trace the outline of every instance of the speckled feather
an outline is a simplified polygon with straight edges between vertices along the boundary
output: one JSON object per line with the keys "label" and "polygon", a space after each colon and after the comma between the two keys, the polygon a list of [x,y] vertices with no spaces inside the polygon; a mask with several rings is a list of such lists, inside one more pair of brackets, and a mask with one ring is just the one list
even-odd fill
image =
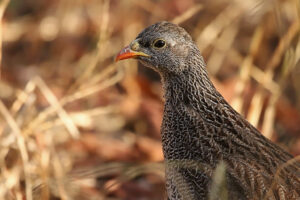
{"label": "speckled feather", "polygon": [[[212,181],[212,176],[217,165],[220,161],[224,161],[226,165],[226,179],[229,199],[300,199],[300,163],[296,162],[281,170],[282,165],[292,158],[292,156],[267,139],[255,128],[251,125],[227,103],[219,92],[214,87],[208,76],[205,63],[196,45],[190,36],[183,28],[168,22],[162,22],[149,26],[138,35],[137,40],[140,46],[138,50],[150,55],[150,57],[137,57],[141,62],[159,72],[163,81],[165,103],[163,121],[161,130],[163,149],[166,166],[166,181],[168,200],[194,200],[207,199]],[[152,43],[159,38],[166,41],[166,46],[161,49],[153,48]]]}

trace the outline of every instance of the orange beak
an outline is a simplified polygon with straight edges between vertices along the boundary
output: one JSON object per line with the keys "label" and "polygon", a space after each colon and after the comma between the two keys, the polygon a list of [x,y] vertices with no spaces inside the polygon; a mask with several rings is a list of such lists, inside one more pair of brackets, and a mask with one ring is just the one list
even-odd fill
{"label": "orange beak", "polygon": [[149,55],[142,52],[134,51],[129,47],[131,46],[126,46],[128,47],[123,48],[117,55],[115,59],[116,62],[120,60],[128,59],[130,58],[134,58],[138,56],[150,57],[149,56]]}

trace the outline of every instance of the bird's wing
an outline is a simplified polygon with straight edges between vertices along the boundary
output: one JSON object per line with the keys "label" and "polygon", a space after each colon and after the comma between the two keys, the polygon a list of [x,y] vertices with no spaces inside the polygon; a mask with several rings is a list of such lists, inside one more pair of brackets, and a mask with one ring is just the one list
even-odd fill
{"label": "bird's wing", "polygon": [[231,190],[243,188],[248,192],[251,197],[255,199],[279,199],[277,200],[285,199],[300,200],[300,173],[299,162],[295,160],[289,161],[278,167],[275,173],[271,174],[269,173],[263,168],[254,162],[235,159],[231,158],[226,161],[227,167],[228,180],[229,184],[232,188],[230,188]]}

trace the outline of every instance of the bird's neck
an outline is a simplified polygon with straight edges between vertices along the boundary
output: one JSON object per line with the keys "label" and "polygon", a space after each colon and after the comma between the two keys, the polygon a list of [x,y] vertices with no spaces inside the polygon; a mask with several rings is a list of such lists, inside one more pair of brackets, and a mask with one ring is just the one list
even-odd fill
{"label": "bird's neck", "polygon": [[163,81],[164,91],[165,91],[164,95],[166,103],[176,107],[181,104],[186,104],[193,107],[193,106],[202,105],[208,101],[212,103],[220,103],[218,102],[227,103],[222,96],[215,88],[212,82],[210,81],[203,58],[199,54],[199,57],[193,57],[198,61],[190,60],[187,62],[188,66],[182,72],[174,74],[170,73],[162,77]]}
{"label": "bird's neck", "polygon": [[[186,66],[186,70],[181,73],[169,74],[162,78],[163,80],[165,95],[165,101],[164,116],[162,128],[162,135],[164,155],[166,160],[183,159],[191,158],[203,162],[210,164],[215,164],[216,159],[212,159],[213,155],[219,157],[218,148],[215,148],[217,140],[224,138],[219,136],[219,132],[224,124],[228,117],[227,115],[234,115],[235,111],[231,108],[221,95],[216,90],[209,78],[205,68],[205,65],[201,57],[197,58],[197,62],[192,61],[186,62],[192,66]],[[211,145],[211,147],[207,149],[207,144]],[[182,152],[178,153],[179,148]]]}

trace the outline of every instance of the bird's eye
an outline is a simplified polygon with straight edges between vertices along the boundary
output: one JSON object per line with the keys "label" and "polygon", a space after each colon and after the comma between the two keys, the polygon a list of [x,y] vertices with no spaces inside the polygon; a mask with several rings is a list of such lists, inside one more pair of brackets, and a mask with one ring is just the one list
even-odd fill
{"label": "bird's eye", "polygon": [[166,42],[164,40],[160,39],[159,39],[155,41],[153,45],[154,47],[159,48],[163,48],[166,44]]}

